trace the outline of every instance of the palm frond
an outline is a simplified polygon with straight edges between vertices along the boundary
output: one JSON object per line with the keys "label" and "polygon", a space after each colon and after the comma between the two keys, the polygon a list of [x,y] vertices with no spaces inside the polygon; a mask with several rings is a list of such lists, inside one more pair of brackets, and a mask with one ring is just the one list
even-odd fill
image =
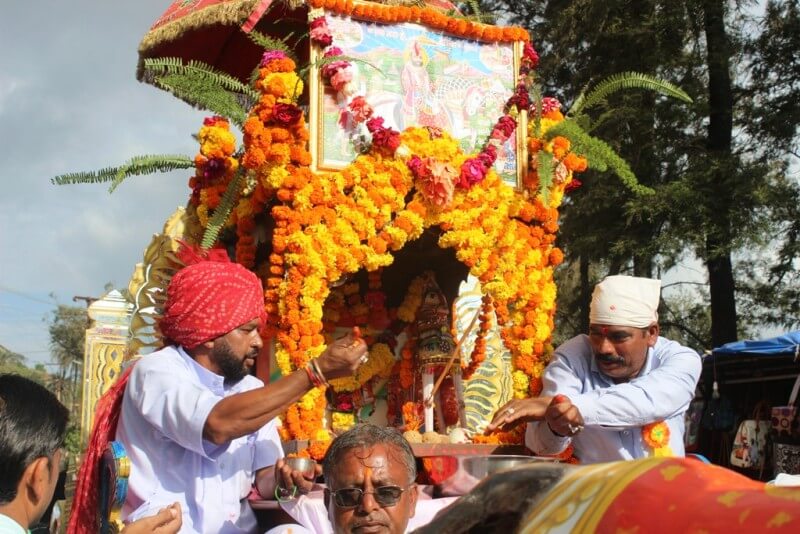
{"label": "palm frond", "polygon": [[236,174],[229,184],[213,213],[208,223],[201,242],[201,248],[206,250],[212,247],[216,242],[220,233],[231,213],[238,199],[239,193],[241,189],[244,173],[240,170]]}
{"label": "palm frond", "polygon": [[590,167],[602,172],[611,169],[621,180],[626,187],[637,195],[646,196],[654,194],[654,190],[640,183],[628,164],[605,142],[588,134],[572,120],[564,120],[546,131],[545,137],[546,141],[560,135],[570,140],[572,147],[572,151],[587,158]]}
{"label": "palm frond", "polygon": [[246,107],[239,100],[235,94],[204,78],[199,78],[186,74],[169,74],[155,78],[154,83],[197,108],[209,110],[214,113],[229,118],[241,128],[247,116]]}
{"label": "palm frond", "polygon": [[680,100],[687,103],[692,103],[692,100],[687,93],[677,86],[667,81],[643,73],[633,72],[626,72],[613,75],[603,80],[589,93],[582,92],[568,112],[569,116],[576,116],[603,101],[614,92],[625,89],[644,89],[654,91],[663,95]]}
{"label": "palm frond", "polygon": [[158,172],[169,172],[173,170],[194,168],[195,164],[192,158],[181,155],[146,155],[133,157],[121,166],[104,168],[96,171],[72,173],[57,176],[51,179],[51,183],[58,185],[89,183],[102,183],[111,182],[108,192],[113,192],[128,176],[152,174]]}

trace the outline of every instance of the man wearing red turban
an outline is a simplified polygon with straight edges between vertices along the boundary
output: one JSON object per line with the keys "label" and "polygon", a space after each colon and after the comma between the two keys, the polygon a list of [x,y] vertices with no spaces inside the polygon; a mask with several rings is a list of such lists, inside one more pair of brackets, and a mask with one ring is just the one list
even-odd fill
{"label": "man wearing red turban", "polygon": [[[126,522],[150,515],[177,501],[183,513],[183,532],[234,533],[254,532],[258,524],[247,500],[253,484],[264,498],[274,495],[278,478],[286,488],[308,490],[313,483],[285,465],[275,417],[324,380],[352,375],[365,358],[366,344],[351,335],[333,343],[308,368],[299,370],[267,386],[249,373],[264,346],[260,332],[266,321],[261,283],[254,273],[222,256],[222,261],[198,261],[179,270],[170,282],[160,327],[167,345],[158,351],[140,358],[134,365],[125,386],[112,388],[122,400],[109,410],[109,420],[119,413],[115,439],[124,445],[131,464],[127,495],[121,515]],[[93,532],[92,527],[75,520],[70,532]],[[93,436],[89,451],[100,442]],[[102,409],[98,403],[98,420]]]}

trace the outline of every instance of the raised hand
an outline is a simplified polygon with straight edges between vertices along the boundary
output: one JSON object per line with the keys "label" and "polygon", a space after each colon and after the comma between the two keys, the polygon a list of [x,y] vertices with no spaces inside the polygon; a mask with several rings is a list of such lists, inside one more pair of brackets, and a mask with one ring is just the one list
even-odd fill
{"label": "raised hand", "polygon": [[492,421],[486,428],[485,433],[490,433],[496,430],[507,431],[514,426],[520,423],[542,420],[545,416],[545,412],[551,401],[551,397],[535,397],[537,398],[519,399],[514,399],[498,409]]}
{"label": "raised hand", "polygon": [[339,378],[352,375],[360,365],[367,361],[367,346],[365,341],[360,337],[360,333],[356,327],[353,330],[343,337],[336,340],[328,346],[324,353],[318,359],[318,363],[321,371],[326,379]]}
{"label": "raised hand", "polygon": [[564,395],[559,394],[553,397],[552,401],[545,411],[545,419],[551,431],[560,436],[573,436],[579,433],[584,427],[584,420],[577,407],[573,405],[570,399]]}

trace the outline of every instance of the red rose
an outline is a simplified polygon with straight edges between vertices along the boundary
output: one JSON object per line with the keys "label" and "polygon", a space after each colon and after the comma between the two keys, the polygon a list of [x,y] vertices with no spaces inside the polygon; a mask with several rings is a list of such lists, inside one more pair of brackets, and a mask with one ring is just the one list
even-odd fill
{"label": "red rose", "polygon": [[273,106],[273,119],[278,123],[284,126],[290,126],[297,122],[302,115],[302,110],[296,105],[279,103]]}

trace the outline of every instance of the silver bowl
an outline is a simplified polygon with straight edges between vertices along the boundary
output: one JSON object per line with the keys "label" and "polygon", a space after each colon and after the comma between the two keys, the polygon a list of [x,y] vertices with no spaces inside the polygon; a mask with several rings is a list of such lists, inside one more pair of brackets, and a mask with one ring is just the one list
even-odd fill
{"label": "silver bowl", "polygon": [[284,459],[286,465],[287,465],[293,470],[300,471],[306,479],[313,479],[315,476],[315,469],[316,463],[313,459],[302,457],[289,457]]}
{"label": "silver bowl", "polygon": [[439,462],[428,462],[429,465],[449,465],[450,467],[446,472],[438,472],[438,476],[431,477],[435,481],[435,493],[441,496],[460,496],[470,492],[475,486],[485,478],[499,472],[544,462],[549,463],[558,463],[558,459],[550,457],[544,457],[517,455],[473,455],[469,456],[451,456]]}

